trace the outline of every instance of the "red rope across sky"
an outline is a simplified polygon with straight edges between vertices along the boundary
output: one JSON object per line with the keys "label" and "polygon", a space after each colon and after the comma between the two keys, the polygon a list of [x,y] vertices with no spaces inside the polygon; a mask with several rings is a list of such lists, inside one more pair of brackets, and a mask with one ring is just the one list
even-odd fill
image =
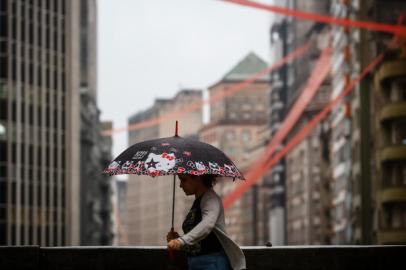
{"label": "red rope across sky", "polygon": [[[283,141],[294,125],[299,119],[305,108],[317,91],[329,72],[330,68],[330,59],[331,49],[327,48],[322,53],[303,91],[284,121],[281,127],[266,148],[264,153],[245,175],[247,180],[241,183],[229,194],[223,200],[225,209],[229,208],[239,197],[260,179],[270,169],[275,165],[307,135],[321,120],[325,118],[335,105],[351,92],[354,86],[360,81],[378,64],[383,60],[385,52],[379,55],[358,75],[356,79],[352,80],[339,95],[325,106],[323,110],[319,113],[290,140],[283,149],[275,154],[277,148]],[[249,85],[262,76],[271,72],[291,61],[303,55],[310,48],[310,43],[306,43],[305,45],[298,48],[281,59],[269,67],[255,74],[250,78],[235,85],[226,92],[213,96],[207,101],[202,101],[194,103],[181,110],[166,114],[165,116],[148,120],[119,129],[104,131],[102,135],[110,136],[114,133],[123,132],[145,128],[153,126],[165,121],[175,119],[184,114],[196,110],[201,109],[205,104],[215,102],[245,89]],[[264,10],[301,19],[309,20],[348,27],[359,28],[382,32],[390,33],[396,36],[406,36],[406,27],[399,25],[392,25],[373,22],[361,21],[316,14],[244,0],[223,0],[221,1]]]}
{"label": "red rope across sky", "polygon": [[[268,11],[296,18],[343,26],[348,27],[368,29],[370,30],[391,33],[400,36],[406,36],[406,27],[401,25],[392,25],[373,22],[369,22],[329,16],[312,13],[270,5],[244,0],[221,0],[224,2],[241,5],[246,7],[250,7]],[[110,136],[114,133],[125,132],[150,127],[168,120],[173,120],[186,113],[202,108],[204,104],[219,100],[225,97],[242,90],[256,79],[278,68],[286,63],[300,56],[309,48],[309,44],[306,45],[297,49],[268,68],[252,76],[251,78],[236,85],[226,94],[222,93],[208,101],[203,101],[194,103],[182,110],[173,112],[161,117],[148,120],[135,124],[129,125],[128,127],[111,130],[106,130],[101,133],[105,136]]]}
{"label": "red rope across sky", "polygon": [[281,7],[244,0],[223,0],[221,1],[236,4],[244,6],[268,11],[295,18],[320,22],[328,24],[332,24],[346,27],[361,28],[381,32],[391,33],[392,34],[402,36],[406,36],[406,27],[401,25],[393,25],[374,22],[362,21],[349,19],[311,13],[282,7]]}
{"label": "red rope across sky", "polygon": [[[340,94],[327,104],[322,111],[315,116],[310,122],[299,130],[280,152],[273,156],[275,147],[279,145],[282,141],[284,137],[276,142],[272,142],[277,139],[274,139],[269,143],[263,156],[249,170],[245,175],[247,180],[245,182],[241,182],[236,188],[223,199],[224,208],[227,209],[253,185],[260,180],[262,176],[270,170],[274,166],[290,151],[309,134],[309,133],[319,122],[325,118],[332,109],[335,106],[346,96],[351,92],[355,85],[361,81],[364,77],[382,61],[389,48],[388,48],[369,63],[358,75],[358,76],[347,85]],[[394,47],[399,41],[399,36],[395,35],[389,47]],[[402,24],[405,16],[402,12],[398,19],[398,24]],[[291,113],[289,113],[283,125],[284,126],[286,121]],[[302,96],[299,97],[299,101],[302,97]],[[293,106],[292,111],[295,109]],[[297,102],[295,104],[296,107]]]}

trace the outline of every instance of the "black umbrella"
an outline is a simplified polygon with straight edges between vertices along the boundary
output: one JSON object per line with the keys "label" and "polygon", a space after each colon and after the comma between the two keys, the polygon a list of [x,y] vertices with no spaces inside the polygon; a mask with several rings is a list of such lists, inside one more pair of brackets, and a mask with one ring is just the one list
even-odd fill
{"label": "black umbrella", "polygon": [[242,174],[231,160],[219,149],[211,145],[195,140],[184,138],[178,136],[178,122],[176,122],[175,136],[146,141],[134,144],[123,152],[109,164],[108,168],[103,172],[112,175],[127,174],[148,175],[153,177],[165,175],[174,175],[173,189],[172,230],[174,226],[174,212],[175,196],[176,174],[186,174],[199,175],[208,174],[217,176],[244,179]]}

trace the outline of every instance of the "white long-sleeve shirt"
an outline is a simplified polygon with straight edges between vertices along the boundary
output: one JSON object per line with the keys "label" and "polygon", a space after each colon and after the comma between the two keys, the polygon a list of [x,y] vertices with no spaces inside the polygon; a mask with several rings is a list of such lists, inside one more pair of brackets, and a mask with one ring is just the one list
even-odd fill
{"label": "white long-sleeve shirt", "polygon": [[246,269],[245,257],[242,251],[234,241],[227,236],[225,228],[225,219],[224,210],[221,198],[216,193],[214,190],[211,189],[202,195],[200,205],[202,216],[202,220],[190,231],[186,234],[178,238],[184,245],[192,245],[196,244],[203,239],[208,236],[211,231],[214,232],[222,246],[229,260],[233,270],[237,270]]}

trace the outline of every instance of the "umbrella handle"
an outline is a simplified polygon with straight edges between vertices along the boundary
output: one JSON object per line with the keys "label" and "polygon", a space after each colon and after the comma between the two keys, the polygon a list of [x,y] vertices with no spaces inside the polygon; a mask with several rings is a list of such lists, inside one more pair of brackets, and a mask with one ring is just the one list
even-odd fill
{"label": "umbrella handle", "polygon": [[[175,193],[176,179],[176,175],[174,175],[173,184],[173,194],[172,211],[172,222],[171,231],[173,234],[174,230],[174,217],[175,199]],[[170,261],[175,261],[176,257],[175,254],[175,250],[168,249],[168,257]]]}
{"label": "umbrella handle", "polygon": [[[171,249],[168,248],[167,251],[168,259],[171,261],[175,261],[176,257],[175,254],[175,250]],[[172,233],[174,232],[174,228],[172,225],[171,232]]]}

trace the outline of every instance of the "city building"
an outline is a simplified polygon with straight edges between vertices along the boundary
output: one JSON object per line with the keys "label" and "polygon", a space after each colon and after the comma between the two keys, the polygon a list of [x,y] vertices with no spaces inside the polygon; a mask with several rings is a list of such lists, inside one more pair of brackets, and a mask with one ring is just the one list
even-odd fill
{"label": "city building", "polygon": [[[357,91],[357,85],[353,93],[342,100],[338,105],[334,107],[330,115],[331,140],[330,155],[332,175],[331,183],[332,201],[331,207],[332,229],[331,239],[333,244],[349,244],[353,243],[354,235],[353,224],[354,182],[353,174],[358,175],[360,172],[360,161],[352,154],[359,150],[358,145],[360,138],[359,123],[354,123],[351,112],[353,96]],[[359,61],[358,54],[355,49],[359,41],[359,30],[348,27],[344,27],[332,25],[332,47],[333,51],[332,60],[331,77],[332,85],[331,100],[335,99],[349,84],[351,79],[355,78],[359,71]],[[331,3],[331,15],[344,18],[357,18],[357,2],[333,0]]]}
{"label": "city building", "polygon": [[[323,158],[322,152],[320,124],[317,129],[314,129],[285,156],[286,168],[285,172],[286,180],[286,188],[287,232],[287,244],[292,245],[310,245],[314,244],[318,245],[326,243],[328,236],[328,231],[326,227],[328,221],[325,215],[325,211],[330,205],[329,201],[323,200],[329,190],[325,188],[325,176],[324,168],[321,163]],[[307,105],[298,121],[293,129],[287,137],[288,140],[314,117],[321,111],[328,102],[331,88],[331,83],[329,78],[327,77],[317,91],[311,102]],[[329,46],[329,29],[319,29],[317,24],[307,32],[308,40],[312,42],[312,47],[307,55],[302,58],[306,58],[307,68],[303,62],[300,65],[305,68],[308,72],[307,76],[309,76],[322,50]],[[302,80],[301,84],[295,82],[293,85],[302,89],[307,85],[307,80]],[[291,99],[287,104],[288,111],[297,99],[297,94],[295,99]]]}
{"label": "city building", "polygon": [[378,244],[406,244],[406,134],[406,56],[403,51],[403,55],[398,57],[389,57],[381,64],[374,77],[375,87],[375,106],[376,124],[375,122],[376,148],[375,157],[376,163],[375,172],[376,170],[377,207],[378,223],[377,240]]}
{"label": "city building", "polygon": [[80,185],[80,127],[79,64],[79,28],[80,6],[78,1],[24,1],[6,0],[0,2],[0,122],[1,129],[0,147],[0,245],[36,245],[47,246],[78,245],[80,241],[79,203]]}
{"label": "city building", "polygon": [[114,190],[113,201],[113,209],[114,217],[113,215],[114,223],[113,221],[114,227],[114,236],[115,234],[113,245],[128,245],[128,241],[127,214],[127,186],[128,180],[120,179],[116,177],[113,177],[113,182],[115,186],[113,189]]}
{"label": "city building", "polygon": [[[231,158],[238,168],[249,167],[249,163],[255,162],[255,159],[251,160],[247,164],[247,160],[242,161],[247,147],[257,141],[260,130],[265,128],[267,124],[269,116],[269,95],[270,89],[268,76],[266,75],[258,79],[251,84],[238,91],[233,91],[238,88],[240,83],[266,68],[267,64],[254,53],[249,53],[217,83],[209,87],[209,98],[215,100],[210,105],[210,123],[204,127],[199,132],[199,136],[200,140],[213,145],[223,151]],[[257,240],[253,229],[247,230],[247,228],[252,228],[254,218],[252,210],[254,208],[253,201],[255,194],[251,190],[247,192],[228,209],[226,213],[226,219],[227,231],[231,237],[241,245],[254,245]],[[227,179],[220,179],[216,185],[216,189],[221,196],[225,196],[232,191],[236,183]],[[220,100],[216,97],[222,97]]]}
{"label": "city building", "polygon": [[[324,218],[321,214],[324,207],[321,192],[326,191],[321,188],[322,182],[320,163],[321,156],[318,132],[312,132],[269,171],[270,201],[270,223],[271,233],[270,238],[273,244],[279,245],[288,244],[302,244],[323,243],[325,238],[320,231],[324,231]],[[305,85],[311,73],[316,60],[320,54],[320,50],[328,44],[328,38],[323,26],[311,21],[300,21],[293,18],[276,15],[273,20],[270,31],[271,51],[273,59],[280,59],[296,49],[310,42],[310,49],[305,54],[271,73],[271,82],[272,88],[270,106],[270,119],[271,137],[277,133],[290,109],[297,99]],[[289,140],[300,127],[306,124],[327,102],[329,81],[325,81],[318,92],[286,139]],[[313,13],[324,14],[328,13],[329,1],[277,1],[277,5]],[[283,148],[283,143],[278,149]]]}
{"label": "city building", "polygon": [[[155,178],[147,176],[130,175],[127,188],[127,225],[128,243],[132,245],[166,245],[166,235],[171,228],[173,176],[162,176]],[[175,135],[175,120],[166,120],[156,125],[140,129],[131,130],[131,126],[145,121],[167,116],[172,113],[178,112],[195,104],[203,102],[201,90],[192,90],[186,89],[178,92],[174,98],[170,99],[157,99],[151,107],[130,117],[129,122],[129,145],[146,140],[155,139],[163,137],[170,137]],[[202,110],[200,109],[182,115],[177,118],[179,122],[179,136],[186,137],[196,138],[197,131],[202,127]],[[179,183],[177,179],[175,214],[175,222],[174,226],[175,230],[181,233],[181,222],[185,217],[194,199],[185,195],[178,187]]]}
{"label": "city building", "polygon": [[80,174],[81,172],[80,181],[80,245],[111,245],[113,235],[112,226],[111,177],[100,173],[111,160],[112,138],[108,136],[102,136],[102,131],[107,130],[112,130],[112,122],[101,122],[100,117],[100,111],[97,104],[97,30],[97,9],[96,0],[80,0],[80,7],[80,114],[81,118],[80,127]]}
{"label": "city building", "polygon": [[329,243],[329,208],[330,204],[329,195],[329,179],[325,173],[326,168],[322,163],[322,149],[320,137],[320,131],[321,125],[310,133],[286,156],[287,166],[286,174],[287,186],[286,194],[287,224],[288,235],[287,242],[288,245],[320,245]]}
{"label": "city building", "polygon": [[[247,224],[251,228],[250,233],[252,233],[251,240],[252,238],[251,245],[262,246],[269,244],[270,240],[270,234],[271,230],[270,223],[269,210],[271,206],[269,199],[271,195],[270,176],[268,172],[260,178],[251,188],[248,192],[250,198],[247,203],[246,210],[250,215],[251,220],[251,224]],[[252,165],[253,167],[253,161],[260,160],[270,140],[270,129],[269,125],[266,125],[256,131],[255,139],[246,144],[242,158],[239,165],[241,170],[245,172],[249,170]]]}
{"label": "city building", "polygon": [[[269,173],[270,198],[269,220],[270,226],[270,239],[274,245],[282,245],[286,244],[286,216],[285,191],[286,175],[285,158],[281,158],[277,165],[272,168]],[[281,126],[286,112],[287,94],[289,85],[291,81],[288,82],[288,66],[284,65],[271,73],[270,83],[272,87],[270,105],[270,136],[273,137]],[[270,45],[272,58],[276,59],[280,59],[287,55],[292,47],[292,38],[288,38],[289,24],[292,21],[276,14],[270,30]],[[284,6],[287,3],[279,1],[277,4]]]}
{"label": "city building", "polygon": [[[397,110],[403,111],[401,95],[404,75],[402,64],[403,53],[399,49],[387,52],[384,60],[370,76],[366,76],[361,82],[355,85],[352,93],[333,109],[331,117],[331,133],[332,207],[331,211],[332,223],[332,244],[385,244],[404,243],[404,215],[405,211],[404,200],[405,196],[401,194],[403,179],[402,172],[405,168],[404,157],[398,155],[395,159],[383,157],[391,147],[402,149],[401,137],[402,133],[401,117],[393,115],[392,103],[398,105]],[[377,55],[388,49],[392,36],[385,34],[346,27],[332,26],[333,55],[332,64],[332,99],[339,95]],[[361,0],[359,1],[331,1],[331,14],[338,17],[375,21],[387,24],[397,24],[402,12],[406,7],[403,1],[375,1]],[[391,198],[391,183],[398,183],[399,188],[392,199],[387,199],[387,193]],[[395,69],[395,75],[391,75],[391,68],[387,69],[393,62],[400,63]],[[400,38],[400,48],[403,41]]]}
{"label": "city building", "polygon": [[[373,241],[379,244],[391,244],[402,245],[406,244],[406,42],[404,38],[397,38],[397,43],[387,52],[383,61],[379,64],[370,81],[371,103],[371,128],[374,135],[373,156],[374,161],[372,183],[374,219],[374,236]],[[375,11],[373,17],[375,21],[391,24],[398,24],[398,19],[406,8],[406,3],[402,1],[373,1],[369,7]],[[392,36],[379,33],[375,35],[375,43],[366,43],[365,48],[368,44],[372,49],[372,58],[376,57],[379,53],[385,51],[393,40]]]}

